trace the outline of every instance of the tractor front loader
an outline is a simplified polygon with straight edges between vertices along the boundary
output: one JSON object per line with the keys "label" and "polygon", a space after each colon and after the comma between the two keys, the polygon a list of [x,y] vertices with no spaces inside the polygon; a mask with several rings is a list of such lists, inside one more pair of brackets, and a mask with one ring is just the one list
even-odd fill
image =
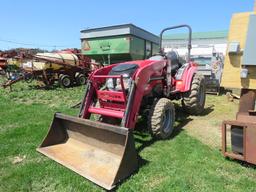
{"label": "tractor front loader", "polygon": [[[138,160],[134,142],[133,133],[138,116],[146,114],[147,118],[147,127],[152,136],[161,139],[168,139],[173,132],[175,119],[175,110],[172,100],[182,100],[182,105],[187,112],[196,115],[200,114],[204,110],[205,98],[205,89],[203,76],[197,74],[197,65],[190,61],[190,55],[188,53],[187,62],[182,64],[176,52],[172,52],[164,54],[161,46],[159,55],[154,56],[146,60],[133,61],[115,64],[98,69],[90,75],[78,118],[56,113],[47,136],[37,150],[47,156],[81,175],[108,190],[112,189],[118,182],[132,174],[138,167]],[[164,29],[160,35],[161,43],[163,33],[168,30],[184,27],[189,29],[188,52],[190,54],[191,44],[191,37],[192,29],[187,25],[181,25]]]}

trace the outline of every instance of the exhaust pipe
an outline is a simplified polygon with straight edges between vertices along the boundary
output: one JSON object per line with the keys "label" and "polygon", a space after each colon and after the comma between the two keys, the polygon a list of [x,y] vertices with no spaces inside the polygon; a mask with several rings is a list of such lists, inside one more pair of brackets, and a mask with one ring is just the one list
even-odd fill
{"label": "exhaust pipe", "polygon": [[138,160],[133,137],[132,131],[126,128],[88,120],[89,119],[84,119],[56,113],[47,135],[40,146],[36,150],[84,177],[104,188],[110,190],[114,188],[118,182],[131,175],[138,167]]}

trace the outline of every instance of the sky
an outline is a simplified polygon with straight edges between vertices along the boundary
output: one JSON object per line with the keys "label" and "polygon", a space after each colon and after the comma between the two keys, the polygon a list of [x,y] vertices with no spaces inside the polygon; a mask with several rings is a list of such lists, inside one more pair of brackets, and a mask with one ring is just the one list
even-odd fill
{"label": "sky", "polygon": [[12,48],[23,47],[49,49],[80,48],[80,31],[84,29],[114,25],[132,23],[146,30],[158,35],[162,29],[170,26],[182,24],[190,24],[194,32],[202,32],[224,30],[228,30],[231,17],[233,13],[252,11],[253,9],[254,0],[158,0],[128,0],[124,1],[120,0],[53,0],[0,0],[1,11],[0,38],[0,50],[4,50]]}

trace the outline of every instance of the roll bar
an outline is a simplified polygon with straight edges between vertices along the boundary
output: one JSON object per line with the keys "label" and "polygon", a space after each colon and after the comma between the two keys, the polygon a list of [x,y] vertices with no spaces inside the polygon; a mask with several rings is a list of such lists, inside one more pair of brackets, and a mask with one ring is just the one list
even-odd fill
{"label": "roll bar", "polygon": [[162,49],[162,43],[163,33],[169,30],[171,30],[179,28],[188,28],[189,33],[188,42],[188,55],[187,62],[191,61],[190,60],[191,51],[192,45],[191,43],[192,39],[192,29],[189,25],[183,24],[185,25],[181,25],[169,27],[162,30],[160,34],[160,52],[161,54],[163,50]]}

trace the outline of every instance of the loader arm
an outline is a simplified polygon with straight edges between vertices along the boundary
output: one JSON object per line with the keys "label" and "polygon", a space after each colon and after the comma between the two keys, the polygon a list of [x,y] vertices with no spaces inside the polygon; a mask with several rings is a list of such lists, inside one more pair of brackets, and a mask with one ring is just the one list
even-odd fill
{"label": "loader arm", "polygon": [[134,80],[134,85],[136,90],[134,91],[134,95],[130,95],[129,97],[132,97],[133,102],[132,102],[130,107],[129,112],[127,119],[124,124],[126,128],[132,128],[132,130],[135,126],[141,104],[142,99],[144,95],[146,95],[153,90],[153,86],[151,86],[158,82],[162,84],[162,80],[160,78],[159,80],[156,78],[155,82],[152,85],[151,79],[156,77],[162,77],[163,70],[166,66],[166,62],[164,61],[155,61],[151,64],[147,65],[139,69],[136,73]]}

